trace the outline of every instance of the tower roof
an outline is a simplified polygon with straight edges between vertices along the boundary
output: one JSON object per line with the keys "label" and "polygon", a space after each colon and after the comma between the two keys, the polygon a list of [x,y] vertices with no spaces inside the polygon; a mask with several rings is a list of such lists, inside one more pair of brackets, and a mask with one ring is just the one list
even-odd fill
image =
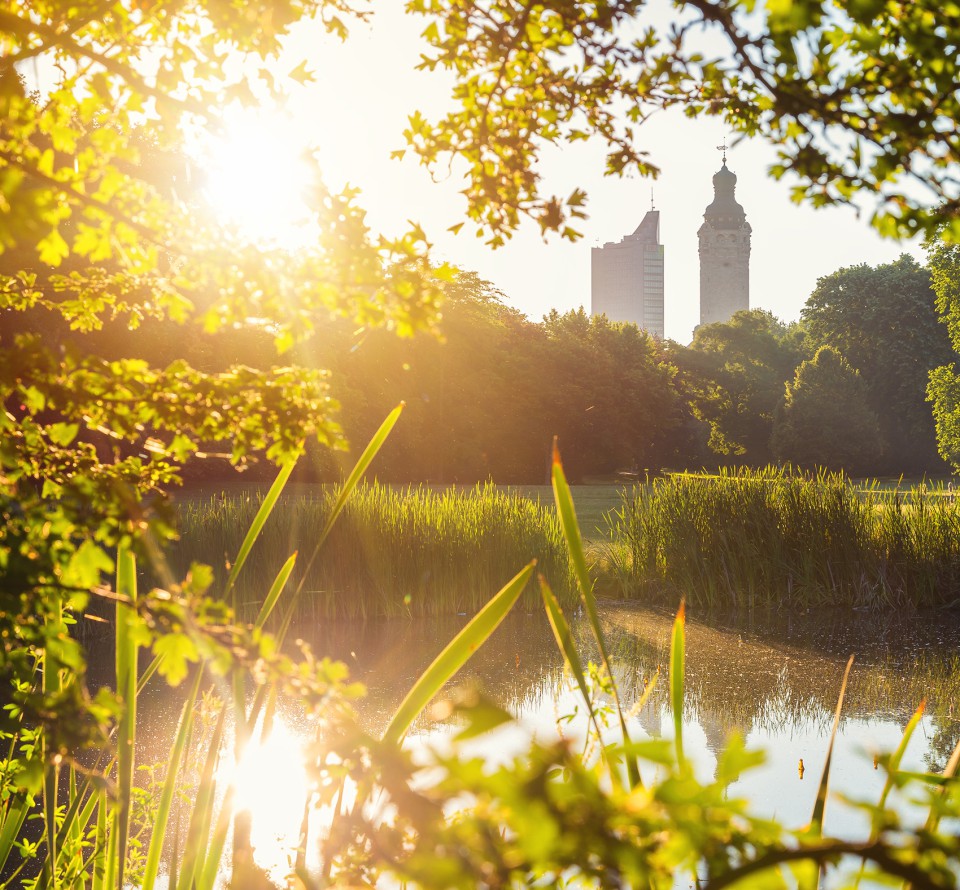
{"label": "tower roof", "polygon": [[633,233],[632,238],[659,244],[659,211],[655,210],[650,210],[645,215],[637,228]]}
{"label": "tower roof", "polygon": [[706,209],[704,213],[704,219],[715,228],[730,229],[740,228],[745,223],[745,212],[735,197],[736,175],[728,169],[725,159],[722,168],[713,176],[714,194],[714,200]]}

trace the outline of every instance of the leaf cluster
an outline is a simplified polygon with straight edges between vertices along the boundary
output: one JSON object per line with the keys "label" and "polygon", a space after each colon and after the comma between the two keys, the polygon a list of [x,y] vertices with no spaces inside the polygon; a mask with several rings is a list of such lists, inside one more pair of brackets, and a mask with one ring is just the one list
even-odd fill
{"label": "leaf cluster", "polygon": [[577,189],[567,199],[543,194],[534,164],[545,149],[596,136],[608,146],[607,173],[656,175],[659,169],[641,146],[639,126],[659,111],[677,106],[690,116],[715,115],[743,136],[759,136],[778,148],[772,176],[791,179],[793,200],[815,206],[844,205],[869,208],[873,225],[884,235],[915,235],[945,224],[956,239],[958,135],[957,68],[960,9],[931,2],[889,3],[878,0],[842,4],[826,0],[756,4],[748,0],[689,0],[676,4],[672,23],[664,26],[651,5],[642,1],[526,3],[519,0],[411,0],[407,8],[431,19],[423,34],[428,46],[421,67],[452,72],[455,110],[431,123],[417,113],[411,117],[406,140],[428,166],[464,164],[468,217],[497,245],[510,235],[524,216],[571,239],[580,236],[570,223],[581,216],[584,194]]}

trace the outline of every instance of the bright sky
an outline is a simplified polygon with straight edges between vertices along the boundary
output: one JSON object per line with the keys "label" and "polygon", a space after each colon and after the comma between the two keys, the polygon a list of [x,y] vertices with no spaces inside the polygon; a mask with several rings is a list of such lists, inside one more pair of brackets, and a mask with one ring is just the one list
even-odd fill
{"label": "bright sky", "polygon": [[[295,131],[318,146],[323,170],[330,186],[348,182],[359,187],[371,227],[393,235],[404,231],[408,218],[422,224],[435,246],[435,255],[490,280],[507,295],[508,302],[536,321],[553,307],[561,311],[590,306],[590,248],[632,233],[653,201],[661,214],[661,239],[665,247],[666,337],[687,343],[699,318],[699,268],[697,233],[705,207],[712,201],[712,177],[722,162],[716,147],[731,134],[713,119],[690,120],[677,113],[654,118],[640,129],[641,145],[663,172],[658,180],[603,178],[603,146],[582,143],[544,154],[540,168],[546,192],[566,196],[577,186],[587,190],[589,219],[580,225],[584,238],[574,244],[553,237],[544,243],[536,224],[525,226],[504,249],[490,250],[466,225],[457,237],[445,230],[463,219],[464,206],[455,172],[435,183],[411,154],[401,161],[389,159],[390,152],[404,147],[402,134],[408,114],[416,108],[436,117],[444,107],[449,85],[443,74],[414,72],[419,50],[417,36],[425,21],[385,6],[378,9],[374,26],[355,26],[345,45],[307,29],[290,46],[291,58],[307,58],[317,80],[292,97],[288,109],[296,123],[283,137],[289,144]],[[888,263],[905,251],[923,258],[919,245],[879,239],[865,219],[846,209],[815,210],[795,206],[789,199],[789,183],[772,181],[764,171],[775,159],[773,149],[758,141],[736,145],[728,152],[728,166],[738,175],[737,196],[753,229],[751,264],[751,306],[770,310],[783,320],[795,320],[819,278],[847,265]]]}

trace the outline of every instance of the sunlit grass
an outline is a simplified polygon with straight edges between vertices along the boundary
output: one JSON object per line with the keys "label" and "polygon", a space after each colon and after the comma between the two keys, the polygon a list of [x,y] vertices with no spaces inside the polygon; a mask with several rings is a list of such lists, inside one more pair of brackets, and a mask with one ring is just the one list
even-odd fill
{"label": "sunlit grass", "polygon": [[628,491],[612,523],[610,543],[598,565],[606,586],[628,596],[683,597],[700,605],[741,607],[768,604],[786,606],[844,605],[855,608],[943,607],[960,601],[960,508],[948,488],[919,486],[905,491],[851,482],[839,474],[795,474],[780,468],[730,470],[715,476],[677,474]]}
{"label": "sunlit grass", "polygon": [[[291,584],[303,587],[298,602],[298,620],[384,616],[473,613],[522,566],[534,558],[566,602],[574,595],[570,563],[556,516],[526,497],[490,486],[467,490],[396,489],[374,484],[357,489],[305,576],[299,573],[307,566],[335,495],[331,489],[317,489],[315,496],[283,499],[264,529],[247,566],[238,599],[241,610],[256,606],[251,592],[265,591],[290,552],[301,552]],[[194,561],[208,562],[226,575],[226,562],[238,547],[258,507],[255,497],[222,495],[181,505],[181,541],[172,557],[181,570]],[[540,606],[536,593],[530,589],[521,601],[528,609]]]}

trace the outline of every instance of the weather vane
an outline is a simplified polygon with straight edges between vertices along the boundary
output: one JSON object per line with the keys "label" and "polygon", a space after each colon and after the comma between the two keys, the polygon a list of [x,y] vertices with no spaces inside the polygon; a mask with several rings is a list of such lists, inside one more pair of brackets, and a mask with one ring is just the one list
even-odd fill
{"label": "weather vane", "polygon": [[654,191],[652,187],[651,188],[650,193],[651,205],[650,207],[651,211],[655,209],[654,198]]}
{"label": "weather vane", "polygon": [[722,145],[718,146],[717,145],[717,149],[723,152],[722,160],[725,165],[726,163],[726,155],[727,147],[725,139]]}

